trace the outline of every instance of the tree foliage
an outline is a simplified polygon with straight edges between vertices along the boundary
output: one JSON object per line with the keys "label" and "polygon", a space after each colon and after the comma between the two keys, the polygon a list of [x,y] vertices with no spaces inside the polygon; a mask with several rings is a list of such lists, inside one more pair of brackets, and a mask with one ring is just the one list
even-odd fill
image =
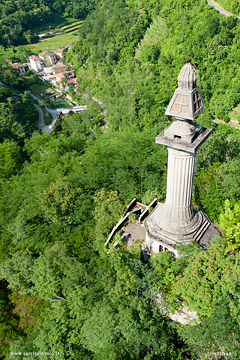
{"label": "tree foliage", "polygon": [[[47,14],[63,12],[84,18],[76,43],[64,56],[66,62],[73,64],[77,74],[79,86],[78,99],[87,104],[87,111],[58,118],[51,135],[37,133],[34,126],[38,115],[28,94],[23,92],[24,84],[13,69],[7,66],[0,68],[1,80],[9,86],[14,85],[18,92],[14,93],[6,87],[0,87],[0,274],[3,297],[0,303],[1,326],[2,346],[8,360],[14,358],[9,352],[60,352],[52,359],[180,359],[190,355],[203,357],[222,349],[239,359],[239,187],[239,159],[240,141],[239,130],[212,123],[211,116],[227,120],[229,111],[239,103],[239,20],[223,17],[204,1],[183,0],[145,1],[128,0],[88,2],[44,0],[40,3],[2,2],[0,30],[4,46],[21,41],[19,35],[34,28],[30,21],[47,21]],[[208,214],[226,232],[226,240],[213,242],[205,252],[194,245],[180,248],[182,256],[176,259],[166,252],[152,256],[149,267],[141,262],[136,252],[126,250],[124,246],[104,248],[104,243],[128,203],[135,197],[148,205],[156,196],[160,202],[165,200],[167,167],[167,149],[154,142],[154,137],[170,124],[170,119],[163,114],[177,85],[177,75],[187,60],[187,52],[198,69],[199,83],[207,109],[195,120],[200,124],[213,129],[213,133],[198,152],[194,193],[194,205]],[[194,326],[179,326],[160,313],[156,298],[161,291],[174,310],[181,307],[176,300],[180,300],[198,313],[200,323]],[[150,39],[153,29],[162,36],[155,42]],[[9,19],[9,24],[4,27],[3,15]],[[93,96],[105,105],[89,99]]]}

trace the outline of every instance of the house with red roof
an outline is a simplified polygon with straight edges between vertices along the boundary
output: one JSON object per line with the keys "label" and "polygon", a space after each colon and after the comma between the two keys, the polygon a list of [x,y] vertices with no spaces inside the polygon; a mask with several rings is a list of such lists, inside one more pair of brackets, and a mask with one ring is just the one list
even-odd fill
{"label": "house with red roof", "polygon": [[6,61],[10,66],[12,64],[12,60],[8,59],[4,59],[4,61]]}
{"label": "house with red roof", "polygon": [[46,51],[38,54],[39,58],[43,61],[45,67],[46,66],[51,66],[55,64],[57,62],[56,57],[54,52],[50,51]]}
{"label": "house with red roof", "polygon": [[22,77],[27,75],[26,72],[24,65],[20,62],[18,62],[10,64],[12,67],[16,69],[19,75],[20,76]]}
{"label": "house with red roof", "polygon": [[74,79],[69,79],[66,84],[66,86],[70,87],[68,86],[75,86],[73,87],[77,86],[77,78],[72,78]]}
{"label": "house with red roof", "polygon": [[70,71],[66,72],[63,73],[66,78],[68,79],[72,79],[76,78],[75,70]]}
{"label": "house with red roof", "polygon": [[68,47],[64,47],[66,48],[58,49],[54,50],[53,52],[54,52],[56,57],[58,61],[60,60],[61,62],[63,54],[63,53],[68,51]]}
{"label": "house with red roof", "polygon": [[62,63],[58,63],[52,66],[52,70],[54,74],[58,74],[61,73],[66,70],[68,66],[66,64]]}

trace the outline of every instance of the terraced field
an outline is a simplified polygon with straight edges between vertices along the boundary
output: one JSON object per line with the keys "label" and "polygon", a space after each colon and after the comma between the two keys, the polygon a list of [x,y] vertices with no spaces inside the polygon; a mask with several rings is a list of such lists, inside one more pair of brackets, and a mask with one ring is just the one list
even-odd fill
{"label": "terraced field", "polygon": [[75,25],[75,26],[68,29],[64,30],[64,33],[68,33],[73,32],[79,30],[79,29],[81,25],[80,23],[79,25]]}
{"label": "terraced field", "polygon": [[164,35],[166,31],[166,26],[165,22],[161,17],[157,17],[150,26],[147,30],[144,37],[139,44],[135,54],[136,57],[140,56],[142,50],[145,45],[153,45],[157,43]]}
{"label": "terraced field", "polygon": [[82,21],[76,21],[76,22],[69,24],[60,28],[60,30],[63,30],[65,32],[70,32],[75,30],[79,28],[82,23]]}

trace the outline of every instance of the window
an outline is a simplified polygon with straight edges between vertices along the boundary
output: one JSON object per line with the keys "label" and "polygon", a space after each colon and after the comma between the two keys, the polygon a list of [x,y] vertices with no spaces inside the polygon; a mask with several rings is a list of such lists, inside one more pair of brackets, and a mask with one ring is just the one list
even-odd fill
{"label": "window", "polygon": [[159,245],[159,252],[164,251],[164,249],[162,245]]}

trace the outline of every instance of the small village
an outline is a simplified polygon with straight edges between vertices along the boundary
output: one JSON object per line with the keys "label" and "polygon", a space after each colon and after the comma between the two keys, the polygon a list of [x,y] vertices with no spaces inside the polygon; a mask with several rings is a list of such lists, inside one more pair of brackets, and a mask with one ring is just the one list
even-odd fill
{"label": "small village", "polygon": [[[78,112],[87,109],[86,105],[82,106],[78,106],[78,103],[72,98],[74,93],[77,91],[77,80],[75,70],[71,69],[72,65],[68,66],[63,61],[63,53],[65,53],[69,50],[69,46],[52,51],[48,50],[38,54],[33,54],[28,57],[29,61],[28,63],[14,62],[9,59],[4,59],[6,63],[17,71],[18,76],[26,78],[29,73],[37,74],[40,82],[40,84],[34,84],[30,88],[29,94],[39,103],[34,105],[39,113],[39,119],[38,126],[41,131],[50,133],[58,115],[61,117],[66,115],[71,111]],[[45,106],[45,110],[37,105],[41,104]],[[70,86],[72,90],[70,93]],[[46,117],[49,117],[49,121]]]}
{"label": "small village", "polygon": [[34,72],[39,74],[43,81],[47,81],[54,85],[60,85],[60,88],[68,92],[70,86],[73,86],[76,92],[77,84],[76,75],[74,70],[67,71],[68,67],[69,66],[62,62],[63,53],[67,52],[69,48],[67,47],[61,49],[57,49],[53,51],[48,50],[37,55],[33,54],[34,55],[29,56],[29,63],[13,62],[9,59],[4,59],[7,63],[17,70],[19,76],[23,77],[27,75],[26,68],[28,68]]}

